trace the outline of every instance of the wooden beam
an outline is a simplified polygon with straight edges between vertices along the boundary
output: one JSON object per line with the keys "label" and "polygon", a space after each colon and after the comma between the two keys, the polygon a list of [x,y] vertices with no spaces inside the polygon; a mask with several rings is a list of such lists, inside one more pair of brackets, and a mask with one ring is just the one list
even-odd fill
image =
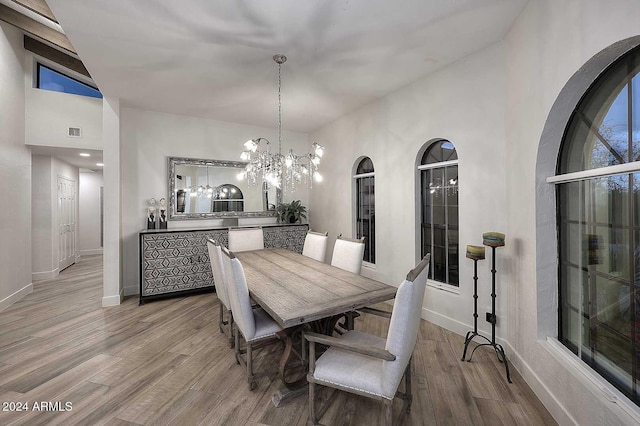
{"label": "wooden beam", "polygon": [[33,35],[63,49],[73,54],[76,54],[75,50],[65,35],[10,8],[4,5],[0,4],[0,20],[4,21],[20,29],[25,32]]}
{"label": "wooden beam", "polygon": [[19,4],[48,19],[58,24],[58,22],[47,4],[44,0],[12,0],[16,3]]}
{"label": "wooden beam", "polygon": [[85,76],[91,78],[90,74],[80,60],[35,39],[34,39],[26,35],[24,37],[24,48],[42,57]]}

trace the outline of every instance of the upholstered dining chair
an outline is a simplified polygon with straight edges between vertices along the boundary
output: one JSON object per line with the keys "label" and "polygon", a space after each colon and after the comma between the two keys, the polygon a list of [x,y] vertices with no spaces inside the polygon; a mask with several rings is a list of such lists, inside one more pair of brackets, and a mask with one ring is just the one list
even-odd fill
{"label": "upholstered dining chair", "polygon": [[[331,263],[331,265],[356,274],[360,274],[364,251],[364,237],[357,239],[346,238],[339,234],[335,242]],[[353,329],[355,319],[360,315],[354,311],[344,313],[345,320],[338,325],[344,329],[349,330]],[[336,327],[335,332],[342,333],[341,329]]]}
{"label": "upholstered dining chair", "polygon": [[305,238],[302,254],[303,255],[322,262],[325,262],[326,252],[327,247],[328,233],[322,233],[314,232],[310,230],[307,234]]}
{"label": "upholstered dining chair", "polygon": [[[392,425],[392,410],[393,400],[396,395],[404,400],[403,413],[410,411],[412,398],[411,389],[411,375],[412,353],[415,347],[424,295],[430,255],[428,253],[417,266],[409,272],[397,290],[386,339],[357,331],[349,331],[338,337],[333,337],[309,332],[305,334],[305,339],[310,342],[309,349],[309,371],[307,377],[309,384],[309,416],[307,424],[317,425],[320,412],[316,412],[315,399],[316,384],[380,400],[385,405],[385,421],[387,426]],[[330,346],[316,361],[315,357],[315,344]],[[398,389],[403,376],[405,381],[405,391],[399,393]]]}
{"label": "upholstered dining chair", "polygon": [[[217,242],[207,237],[207,246],[217,295],[219,303],[219,329],[229,338],[230,347],[234,346],[233,325],[233,316],[227,290],[226,289],[227,285],[226,281],[225,272],[223,268],[221,245]],[[226,310],[228,314],[228,319],[224,320],[224,311]]]}
{"label": "upholstered dining chair", "polygon": [[252,250],[264,249],[264,237],[262,227],[253,227],[251,228],[230,228],[228,234],[228,244],[229,250],[237,252]]}
{"label": "upholstered dining chair", "polygon": [[331,265],[357,274],[360,274],[364,251],[364,237],[357,239],[353,239],[340,236],[337,237],[334,247],[331,263]]}
{"label": "upholstered dining chair", "polygon": [[[281,342],[277,338],[276,333],[282,330],[282,327],[261,308],[253,309],[251,303],[244,270],[241,263],[232,252],[223,246],[220,246],[223,256],[222,256],[229,298],[234,316],[235,353],[237,362],[246,367],[249,390],[254,390],[256,386],[255,379],[277,372],[278,368],[258,373],[253,372],[253,350],[263,346],[262,344]],[[246,341],[246,348],[241,350],[240,337]],[[246,353],[246,360],[242,358],[242,353]]]}

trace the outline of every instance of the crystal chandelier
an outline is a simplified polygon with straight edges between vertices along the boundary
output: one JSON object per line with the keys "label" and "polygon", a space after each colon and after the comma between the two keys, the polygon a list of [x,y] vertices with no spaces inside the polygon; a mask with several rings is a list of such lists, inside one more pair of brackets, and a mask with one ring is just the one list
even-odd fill
{"label": "crystal chandelier", "polygon": [[261,137],[247,141],[243,146],[247,149],[242,152],[240,158],[247,163],[244,172],[240,173],[239,178],[244,178],[254,185],[265,183],[278,188],[287,189],[293,192],[297,184],[315,181],[318,182],[322,181],[322,177],[318,171],[318,167],[325,148],[317,143],[313,143],[309,153],[297,156],[291,148],[286,155],[282,155],[282,113],[281,90],[281,66],[287,59],[285,55],[278,54],[273,56],[273,59],[278,65],[278,153],[271,153],[269,140]]}

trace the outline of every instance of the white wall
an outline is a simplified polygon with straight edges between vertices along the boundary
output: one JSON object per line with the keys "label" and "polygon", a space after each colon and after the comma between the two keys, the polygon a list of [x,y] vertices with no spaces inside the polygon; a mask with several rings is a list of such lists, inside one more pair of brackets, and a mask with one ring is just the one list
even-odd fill
{"label": "white wall", "polygon": [[[424,142],[436,137],[449,139],[456,145],[459,155],[461,280],[459,295],[427,288],[423,316],[460,334],[472,328],[472,262],[464,257],[465,244],[480,244],[482,232],[493,230],[506,232],[506,246],[498,249],[498,336],[506,345],[507,355],[555,417],[561,424],[600,425],[637,423],[639,410],[633,403],[624,407],[624,400],[602,381],[587,375],[583,363],[545,339],[540,340],[537,331],[538,314],[536,264],[536,234],[535,175],[537,152],[543,127],[552,104],[567,81],[589,58],[616,41],[639,34],[640,2],[620,0],[608,1],[541,0],[529,2],[503,41],[483,51],[478,52],[312,133],[311,138],[327,146],[326,163],[332,168],[325,174],[328,178],[311,193],[312,221],[314,228],[329,232],[333,239],[339,233],[352,233],[351,193],[348,189],[353,162],[361,155],[370,156],[374,163],[376,176],[376,219],[378,260],[375,271],[363,272],[396,286],[416,260],[416,240],[419,236],[415,214],[415,162],[417,153]],[[490,256],[479,264],[480,327],[486,335],[490,327],[482,318],[490,303],[490,261]],[[540,315],[557,315],[557,295],[554,304]]]}
{"label": "white wall", "polygon": [[[76,194],[76,215],[79,208],[78,186],[79,182],[79,173],[78,168],[56,158],[48,156],[33,155],[32,174],[33,183],[32,194],[32,225],[33,229],[32,242],[33,246],[32,257],[33,280],[49,279],[58,275],[59,257],[58,214],[57,198],[58,192],[58,177],[64,177],[75,182]],[[76,239],[78,235],[78,229],[76,224]]]}
{"label": "white wall", "polygon": [[[25,144],[30,145],[38,145],[102,150],[102,99],[38,89],[34,87],[35,59],[53,68],[60,67],[25,51],[25,69],[24,80],[26,95],[26,119]],[[81,127],[81,138],[68,137],[68,127]],[[76,77],[72,71],[64,69],[63,73]]]}
{"label": "white wall", "polygon": [[51,164],[52,160],[50,156],[32,155],[32,182],[36,183],[31,189],[32,219],[32,268],[34,280],[54,278],[57,274],[57,264],[54,266],[53,251],[54,244],[53,240],[54,227],[52,206],[54,202],[52,198],[52,189],[55,185],[52,181]]}
{"label": "white wall", "polygon": [[[146,111],[130,108],[121,108],[121,180],[123,251],[123,283],[125,295],[137,294],[139,290],[139,273],[138,232],[146,227],[146,213],[147,201],[151,198],[158,200],[164,196],[168,201],[167,184],[167,160],[169,156],[239,161],[244,142],[251,138],[264,137],[277,144],[277,129],[271,129],[190,117]],[[298,153],[306,152],[311,148],[307,135],[290,132],[283,132],[283,152],[292,147]],[[222,225],[220,220],[169,221],[169,227],[206,227]],[[306,188],[300,188],[293,194],[285,194],[283,200],[300,199],[308,206],[308,193]],[[254,222],[264,222],[258,219]]]}
{"label": "white wall", "polygon": [[79,220],[78,229],[78,244],[80,255],[102,254],[101,237],[101,220],[100,197],[100,191],[103,184],[103,176],[101,172],[85,171],[79,172],[79,209],[78,216]]}
{"label": "white wall", "polygon": [[0,130],[0,193],[5,205],[0,211],[0,269],[1,273],[0,284],[0,311],[32,291],[31,278],[31,159],[30,150],[24,146],[25,129],[24,110],[25,105],[22,33],[10,25],[0,22]]}
{"label": "white wall", "polygon": [[[312,222],[317,230],[330,232],[331,242],[340,233],[348,235],[353,233],[351,207],[353,200],[349,187],[354,162],[361,156],[368,156],[373,160],[375,175],[377,260],[375,270],[364,269],[363,273],[386,283],[398,285],[418,260],[416,248],[420,235],[416,227],[416,164],[418,153],[426,142],[436,138],[446,138],[456,146],[459,161],[460,248],[463,254],[466,244],[481,244],[483,231],[506,231],[504,210],[496,207],[505,205],[504,147],[504,45],[497,44],[483,52],[471,56],[429,77],[406,87],[314,133],[311,137],[327,147],[325,157],[327,179],[320,185],[315,186],[311,194]],[[458,294],[430,288],[426,291],[425,306],[427,317],[449,328],[466,327],[456,323],[468,324],[472,319],[472,289],[463,278],[472,276],[472,263],[464,260],[464,253],[460,259],[462,283]],[[485,262],[479,266],[481,295],[490,294],[489,263]],[[490,310],[490,297],[480,297],[479,302],[481,311]],[[503,270],[504,250],[499,250],[497,270]],[[501,294],[498,314],[500,318],[505,297]],[[507,321],[500,321],[498,329],[502,335]]]}

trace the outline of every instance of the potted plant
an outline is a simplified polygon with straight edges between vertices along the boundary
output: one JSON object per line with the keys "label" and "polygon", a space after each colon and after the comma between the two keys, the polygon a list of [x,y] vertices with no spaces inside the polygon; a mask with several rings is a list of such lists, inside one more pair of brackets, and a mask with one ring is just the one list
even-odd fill
{"label": "potted plant", "polygon": [[302,219],[306,219],[306,207],[302,205],[300,200],[295,200],[290,203],[283,203],[279,204],[277,209],[278,221],[281,223],[301,223]]}

